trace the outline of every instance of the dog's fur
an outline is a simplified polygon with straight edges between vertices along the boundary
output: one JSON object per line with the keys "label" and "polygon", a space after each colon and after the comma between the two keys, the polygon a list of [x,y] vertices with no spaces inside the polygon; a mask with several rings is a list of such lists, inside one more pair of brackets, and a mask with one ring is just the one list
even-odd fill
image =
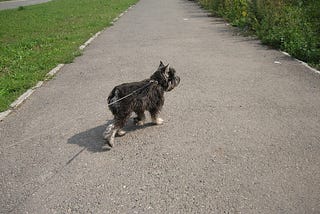
{"label": "dog's fur", "polygon": [[122,136],[126,133],[122,129],[133,112],[138,116],[134,118],[135,125],[143,125],[145,121],[145,111],[149,111],[151,116],[152,122],[157,125],[161,125],[164,121],[158,116],[164,103],[164,92],[170,91],[180,83],[180,77],[175,75],[176,72],[174,68],[169,67],[169,64],[165,66],[160,60],[160,64],[157,70],[153,73],[151,77],[139,82],[125,83],[117,86],[112,90],[108,98],[109,109],[114,116],[113,122],[108,126],[103,135],[106,141],[106,145],[112,147],[114,143],[114,138],[117,133],[118,136]]}

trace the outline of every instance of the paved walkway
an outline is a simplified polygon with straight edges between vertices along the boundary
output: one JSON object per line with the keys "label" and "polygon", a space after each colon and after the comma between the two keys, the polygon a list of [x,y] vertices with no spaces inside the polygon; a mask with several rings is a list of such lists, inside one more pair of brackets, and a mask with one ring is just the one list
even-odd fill
{"label": "paved walkway", "polygon": [[[35,92],[25,103],[0,123],[0,213],[203,213],[318,213],[320,209],[320,77],[289,57],[263,46],[256,40],[236,35],[222,20],[210,17],[193,2],[185,0],[141,0],[136,6],[123,16],[115,25],[104,32],[71,64],[64,66],[57,76]],[[112,117],[107,108],[106,97],[115,84],[147,78],[155,69],[161,59],[175,67],[181,79],[180,86],[167,94],[162,116],[165,121],[163,126],[149,126],[137,129],[130,122],[126,129],[130,132],[125,136],[117,139],[114,148],[106,153],[101,151],[102,135],[107,123]]]}
{"label": "paved walkway", "polygon": [[50,1],[52,0],[14,0],[12,1],[8,1],[0,2],[0,10],[3,10],[16,8],[20,6],[26,6],[31,5],[38,4]]}

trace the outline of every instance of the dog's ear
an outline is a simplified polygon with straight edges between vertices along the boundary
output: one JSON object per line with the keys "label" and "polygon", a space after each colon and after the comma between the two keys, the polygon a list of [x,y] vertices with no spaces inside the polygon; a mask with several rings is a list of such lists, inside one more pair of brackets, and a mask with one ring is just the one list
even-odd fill
{"label": "dog's ear", "polygon": [[162,61],[160,61],[160,63],[159,67],[164,67],[164,65]]}
{"label": "dog's ear", "polygon": [[164,68],[164,70],[163,68],[164,73],[168,74],[169,73],[169,69],[170,67],[168,63]]}

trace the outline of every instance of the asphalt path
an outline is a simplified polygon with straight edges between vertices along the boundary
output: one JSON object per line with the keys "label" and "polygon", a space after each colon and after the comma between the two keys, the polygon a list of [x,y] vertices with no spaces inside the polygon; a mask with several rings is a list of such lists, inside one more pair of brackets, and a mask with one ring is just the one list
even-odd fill
{"label": "asphalt path", "polygon": [[[258,40],[241,36],[221,19],[210,17],[194,3],[186,0],[142,0],[112,26],[106,30],[84,50],[84,54],[71,63],[63,67],[56,77],[40,88],[21,106],[0,123],[0,213],[308,213],[319,213],[320,209],[320,76],[290,57],[260,44]],[[102,134],[112,116],[108,110],[106,97],[114,86],[121,83],[141,80],[148,77],[156,68],[161,60],[174,66],[182,80],[179,87],[166,94],[165,106],[161,114],[165,122],[160,126],[135,127],[130,120],[126,136],[116,139],[114,148],[109,151],[100,150],[103,143]]]}
{"label": "asphalt path", "polygon": [[25,6],[37,4],[44,3],[52,0],[11,0],[13,1],[8,1],[0,2],[0,10],[3,10],[17,8],[21,6]]}

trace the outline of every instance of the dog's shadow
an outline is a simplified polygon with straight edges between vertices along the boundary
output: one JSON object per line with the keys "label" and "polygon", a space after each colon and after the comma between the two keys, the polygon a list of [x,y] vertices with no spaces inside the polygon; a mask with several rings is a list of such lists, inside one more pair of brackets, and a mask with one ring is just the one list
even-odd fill
{"label": "dog's shadow", "polygon": [[[112,123],[112,120],[109,120],[106,124],[102,125],[96,127],[77,134],[68,139],[67,143],[70,144],[75,144],[86,149],[91,152],[95,153],[98,152],[103,152],[108,151],[112,148],[105,150],[107,149],[102,149],[102,146],[105,145],[105,141],[103,138],[103,133],[108,125]],[[149,127],[154,125],[151,123],[147,123],[141,126],[139,126],[135,125],[131,119],[130,119],[126,125],[122,130],[126,131],[128,135],[131,132]]]}

